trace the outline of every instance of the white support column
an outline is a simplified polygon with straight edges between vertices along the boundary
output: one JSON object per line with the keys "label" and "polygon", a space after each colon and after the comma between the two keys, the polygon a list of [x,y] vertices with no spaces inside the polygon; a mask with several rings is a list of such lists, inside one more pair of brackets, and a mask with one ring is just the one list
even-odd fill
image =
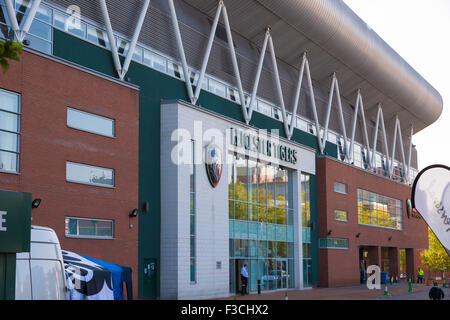
{"label": "white support column", "polygon": [[315,100],[314,90],[313,88],[308,59],[306,59],[306,65],[305,65],[308,84],[310,92],[310,101],[312,106],[314,118],[316,126],[318,144],[320,145],[320,126],[318,118],[317,110]]}
{"label": "white support column", "polygon": [[352,161],[354,160],[354,149],[355,137],[357,121],[359,111],[360,97],[360,90],[358,90],[355,107],[353,119],[352,130],[352,134],[350,143],[349,160]]}
{"label": "white support column", "polygon": [[266,29],[265,37],[261,51],[260,57],[258,65],[257,71],[253,88],[251,99],[248,105],[248,111],[249,121],[251,120],[255,105],[256,97],[258,89],[264,61],[267,48],[268,41],[270,36],[270,28]]}
{"label": "white support column", "polygon": [[12,3],[12,0],[5,0],[5,3],[8,14],[9,19],[13,30],[17,38],[19,38],[20,32],[20,27],[19,27],[15,11],[14,6]]}
{"label": "white support column", "polygon": [[224,4],[222,11],[223,18],[230,50],[233,67],[239,92],[241,105],[244,119],[247,123],[251,122],[249,117],[245,100],[245,96],[243,90],[241,78],[235,50],[234,45],[233,39],[227,12],[226,6]]}
{"label": "white support column", "polygon": [[195,92],[193,100],[193,104],[196,104],[199,98],[203,83],[206,71],[215,36],[218,24],[222,10],[223,6],[223,1],[220,1],[217,10],[210,34],[206,50],[203,60],[201,69],[197,86]]}
{"label": "white support column", "polygon": [[122,69],[122,73],[121,78],[123,79],[128,71],[137,43],[138,39],[140,35],[143,24],[147,13],[150,2],[150,0],[145,0],[137,23],[129,49],[127,56]]}
{"label": "white support column", "polygon": [[328,130],[330,117],[334,93],[336,82],[336,78],[335,73],[333,73],[332,80],[331,89],[330,89],[328,102],[326,118],[325,123],[323,136],[321,140],[320,147],[320,151],[322,155],[325,148],[328,135]]}
{"label": "white support column", "polygon": [[187,63],[183,44],[181,34],[179,27],[178,20],[173,0],[168,0],[171,13],[171,17],[174,30],[177,42],[177,46],[179,54],[182,64],[185,82],[187,90],[188,96],[192,103],[194,103],[194,95],[192,85],[190,81],[190,75]]}
{"label": "white support column", "polygon": [[118,74],[121,80],[123,80],[122,71],[122,66],[120,61],[116,43],[108,11],[107,5],[105,0],[100,0],[100,4],[103,17],[105,24],[108,37],[111,48],[112,55],[115,67]]}
{"label": "white support column", "polygon": [[336,93],[338,104],[338,108],[341,128],[344,139],[344,147],[343,145],[344,150],[345,158],[348,159],[348,149],[347,145],[348,143],[347,134],[345,126],[342,104],[340,93],[338,80],[336,74],[337,73],[333,73],[331,86],[329,98],[326,118],[323,136],[320,142],[320,151],[323,155],[325,149],[328,138],[328,134],[329,122],[331,114],[332,105],[334,94]]}
{"label": "white support column", "polygon": [[368,135],[366,122],[365,118],[365,114],[361,91],[362,90],[358,89],[356,106],[355,109],[353,121],[352,136],[350,150],[351,155],[351,159],[353,159],[354,144],[355,140],[356,127],[359,111],[361,111],[361,116],[363,123],[363,131],[364,135],[363,136],[368,154],[368,160],[370,169],[372,167],[372,163],[370,152],[371,152],[371,148],[370,148]]}
{"label": "white support column", "polygon": [[[398,131],[398,136],[399,140],[400,148],[402,159],[402,165],[404,172],[402,172],[406,175],[406,160],[405,156],[404,147],[402,136],[400,121],[398,118],[398,114],[396,117],[396,128]],[[406,178],[406,176],[404,177]]]}
{"label": "white support column", "polygon": [[306,64],[307,57],[306,56],[306,52],[304,52],[302,56],[302,62],[300,70],[299,77],[297,85],[295,98],[294,101],[293,113],[290,126],[290,136],[294,135],[293,134],[293,131],[295,127],[295,123],[298,109],[302,85],[304,76],[304,72]]}
{"label": "white support column", "polygon": [[[386,167],[389,168],[391,160],[390,160],[387,137],[386,132],[384,118],[382,110],[380,112],[380,113],[382,129],[384,145],[384,150],[386,158]],[[381,107],[379,108],[381,109]]]}
{"label": "white support column", "polygon": [[373,144],[372,155],[371,159],[372,163],[376,164],[376,158],[377,144],[379,127],[380,119],[382,112],[381,106],[382,105],[378,104],[378,108],[376,124],[374,132]]}
{"label": "white support column", "polygon": [[397,137],[397,115],[396,118],[394,126],[394,136],[392,146],[392,157],[391,164],[389,172],[391,179],[392,177],[394,168],[395,156],[396,147]]}
{"label": "white support column", "polygon": [[336,81],[336,88],[335,88],[338,101],[338,108],[340,119],[341,128],[344,138],[344,149],[345,157],[348,161],[348,142],[347,131],[346,129],[344,116],[343,112],[342,103],[339,86],[339,82],[335,73]]}
{"label": "white support column", "polygon": [[285,107],[283,94],[281,86],[281,84],[276,57],[276,56],[273,43],[272,38],[273,37],[269,36],[269,48],[271,55],[272,62],[274,71],[275,82],[281,108],[285,132],[288,139],[291,139],[290,130],[289,126]]}
{"label": "white support column", "polygon": [[412,141],[414,132],[414,129],[412,125],[411,124],[410,133],[410,137],[409,135],[410,140],[409,151],[408,161],[407,174],[407,180],[410,185],[412,183],[411,176],[411,168],[412,150],[413,145]]}
{"label": "white support column", "polygon": [[16,37],[18,42],[22,43],[24,39],[28,33],[36,14],[42,0],[34,0],[25,20],[21,30],[17,20],[17,18],[13,4],[11,0],[5,0],[5,4],[7,9],[8,15],[11,25]]}

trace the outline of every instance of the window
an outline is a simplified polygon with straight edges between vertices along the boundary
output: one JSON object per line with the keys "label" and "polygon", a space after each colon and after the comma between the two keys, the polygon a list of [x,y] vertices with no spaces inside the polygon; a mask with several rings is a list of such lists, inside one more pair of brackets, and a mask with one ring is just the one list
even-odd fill
{"label": "window", "polygon": [[54,13],[54,26],[58,28],[74,35],[81,38],[86,38],[87,31],[87,27],[86,23],[79,21],[77,21],[72,17],[67,16],[67,15],[55,10]]}
{"label": "window", "polygon": [[209,91],[217,95],[222,97],[226,97],[226,89],[225,85],[217,81],[210,79],[209,82]]}
{"label": "window", "polygon": [[394,199],[364,190],[358,189],[358,220],[359,224],[402,230],[402,201]]}
{"label": "window", "polygon": [[110,46],[108,38],[106,32],[100,29],[91,26],[87,26],[87,37],[88,41],[95,43],[97,45],[110,49]]}
{"label": "window", "polygon": [[348,188],[346,184],[337,182],[334,182],[334,190],[336,193],[347,194],[348,190]]}
{"label": "window", "polygon": [[340,221],[347,222],[348,220],[348,215],[347,211],[339,210],[335,210],[335,219],[336,221]]}
{"label": "window", "polygon": [[5,172],[17,173],[19,170],[19,156],[20,148],[19,144],[20,140],[20,95],[0,89],[0,171]]}
{"label": "window", "polygon": [[114,170],[110,169],[69,162],[66,162],[66,180],[69,182],[105,187],[114,187]]}
{"label": "window", "polygon": [[319,248],[324,249],[347,249],[349,248],[348,239],[344,239],[326,238],[320,238],[319,241]]}
{"label": "window", "polygon": [[115,131],[114,133],[115,122],[114,120],[103,117],[71,108],[67,108],[67,125],[72,128],[88,132],[105,136],[110,137],[114,137]]}
{"label": "window", "polygon": [[192,161],[190,169],[190,213],[189,211],[190,217],[190,279],[191,283],[196,283],[196,225],[195,227],[196,219],[196,204],[195,197],[196,193],[195,174],[195,142],[192,140],[191,145]]}
{"label": "window", "polygon": [[113,239],[114,235],[114,222],[110,220],[91,219],[67,217],[65,220],[65,233],[66,237],[77,238],[105,239]]}
{"label": "window", "polygon": [[301,173],[301,193],[302,221],[302,238],[303,246],[302,244],[303,262],[303,283],[304,287],[312,287],[312,265],[313,267],[311,249],[312,245],[311,236],[312,231],[311,210],[311,190],[310,183],[311,177],[307,174]]}
{"label": "window", "polygon": [[272,117],[272,106],[267,103],[264,102],[259,100],[259,101],[257,100],[258,105],[258,109],[260,113],[264,114],[270,117]]}
{"label": "window", "polygon": [[[293,204],[294,198],[292,172],[285,168],[261,162],[239,155],[234,155],[232,163],[228,172],[230,259],[230,289],[237,288],[239,284],[233,274],[237,267],[241,268],[243,260],[248,261],[249,285],[249,291],[257,291],[257,282],[261,279],[261,290],[295,288],[294,267],[297,263],[294,259],[294,215]],[[287,275],[284,277],[277,277],[277,275]]]}
{"label": "window", "polygon": [[182,70],[182,67],[175,63],[171,62],[169,62],[168,65],[168,72],[170,75],[179,79],[183,79],[184,81],[184,74]]}

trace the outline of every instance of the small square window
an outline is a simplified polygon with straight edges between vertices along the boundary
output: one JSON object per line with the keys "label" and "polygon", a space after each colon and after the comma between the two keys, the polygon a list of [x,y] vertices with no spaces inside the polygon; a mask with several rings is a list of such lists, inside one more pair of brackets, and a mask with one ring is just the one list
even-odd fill
{"label": "small square window", "polygon": [[335,210],[335,220],[337,221],[348,222],[348,213],[347,211],[339,210]]}
{"label": "small square window", "polygon": [[347,184],[342,183],[338,182],[334,182],[334,190],[336,193],[347,194],[348,192],[348,188]]}
{"label": "small square window", "polygon": [[114,235],[113,228],[114,224],[112,220],[87,219],[83,218],[79,218],[67,217],[65,220],[65,233],[66,237],[75,238],[103,239],[113,239]]}

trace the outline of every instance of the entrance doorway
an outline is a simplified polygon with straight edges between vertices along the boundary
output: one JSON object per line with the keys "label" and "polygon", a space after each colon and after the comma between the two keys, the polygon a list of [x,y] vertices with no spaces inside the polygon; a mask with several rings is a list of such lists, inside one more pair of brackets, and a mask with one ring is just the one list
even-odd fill
{"label": "entrance doorway", "polygon": [[369,265],[369,252],[367,247],[360,247],[359,250],[359,262],[360,280],[361,285],[367,281],[367,269]]}
{"label": "entrance doorway", "polygon": [[[230,292],[235,294],[242,293],[242,283],[240,274],[243,267],[246,263],[248,264],[247,260],[243,259],[234,259],[230,260]],[[247,291],[250,290],[250,278],[251,277],[249,277],[247,285]],[[250,266],[247,266],[247,270],[249,275],[250,276]]]}
{"label": "entrance doorway", "polygon": [[277,263],[277,288],[280,289],[287,289],[288,287],[288,276],[289,278],[288,269],[288,261],[286,260],[278,260]]}

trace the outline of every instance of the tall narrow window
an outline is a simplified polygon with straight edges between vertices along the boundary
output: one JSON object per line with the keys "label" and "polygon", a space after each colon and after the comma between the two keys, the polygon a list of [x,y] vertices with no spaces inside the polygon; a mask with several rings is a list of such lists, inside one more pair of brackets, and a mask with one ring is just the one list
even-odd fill
{"label": "tall narrow window", "polygon": [[191,283],[196,283],[196,226],[195,228],[196,220],[196,207],[195,194],[196,196],[195,187],[195,143],[196,142],[192,141],[191,146],[192,158],[192,162],[190,166],[190,279]]}
{"label": "tall narrow window", "polygon": [[15,173],[19,172],[19,159],[20,121],[20,96],[14,93],[5,91],[0,89],[0,172],[8,172]]}
{"label": "tall narrow window", "polygon": [[303,251],[303,283],[304,287],[312,287],[312,260],[311,249],[312,245],[311,236],[312,230],[311,215],[311,211],[310,176],[306,174],[301,174],[301,195],[302,217],[302,227],[303,235],[302,233]]}

